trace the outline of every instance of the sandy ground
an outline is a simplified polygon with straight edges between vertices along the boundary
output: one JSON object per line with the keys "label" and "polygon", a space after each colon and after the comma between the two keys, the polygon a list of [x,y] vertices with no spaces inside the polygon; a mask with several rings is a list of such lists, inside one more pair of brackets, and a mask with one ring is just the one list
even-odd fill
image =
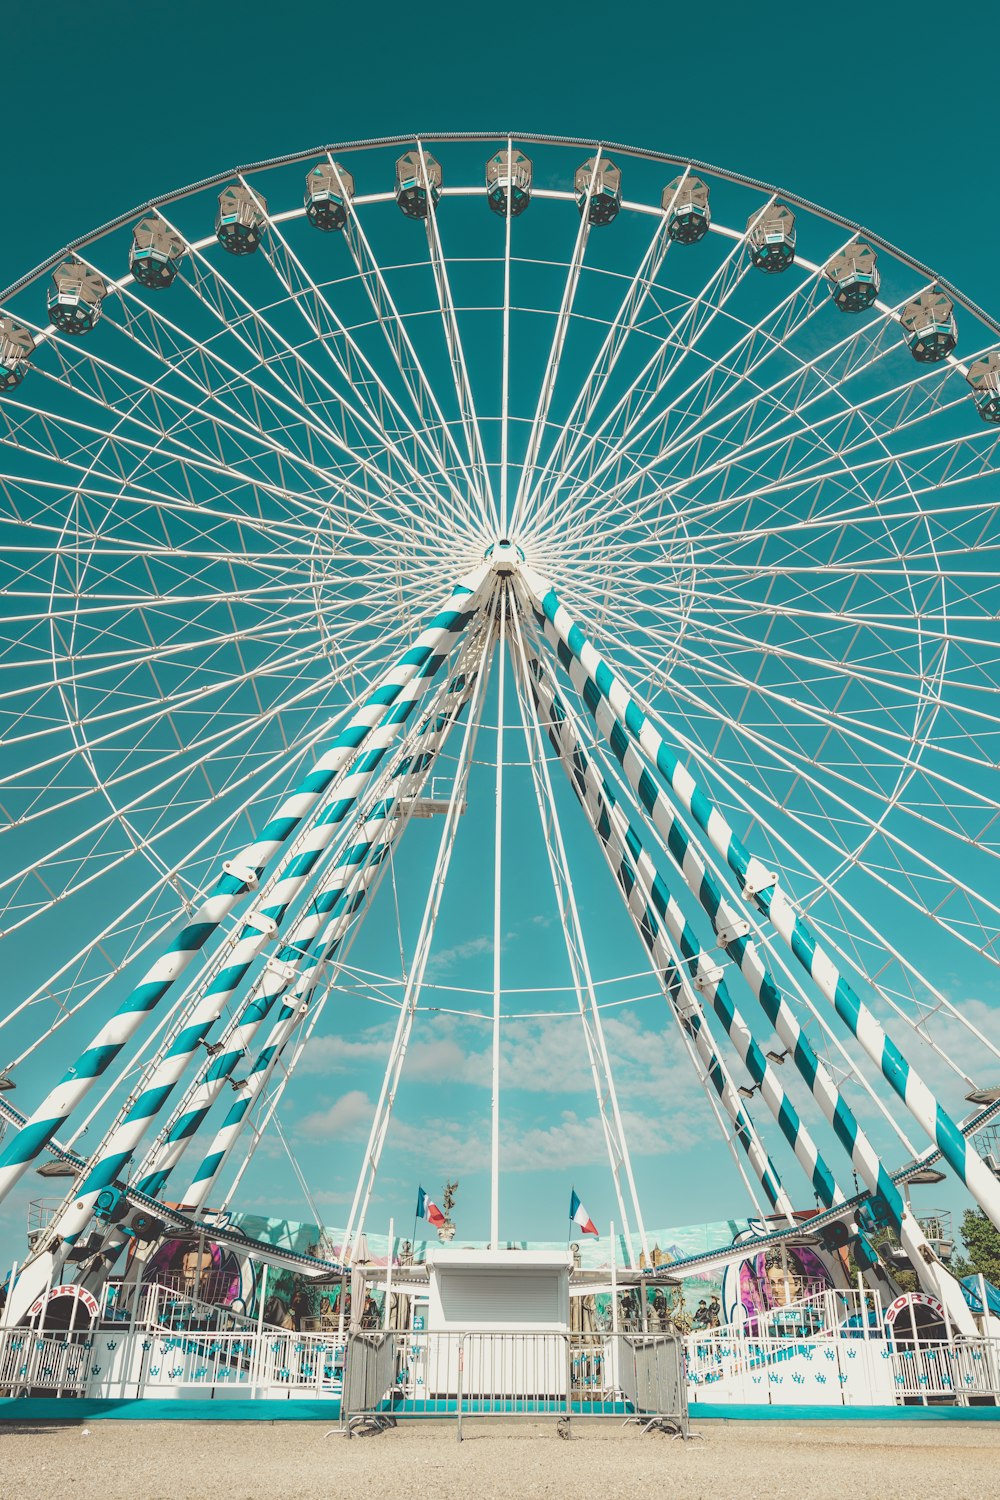
{"label": "sandy ground", "polygon": [[554,1423],[468,1423],[460,1446],[452,1423],[423,1422],[362,1439],[346,1440],[321,1423],[239,1424],[95,1422],[85,1437],[80,1426],[0,1426],[0,1497],[4,1500],[104,1500],[208,1500],[331,1500],[490,1499],[664,1496],[677,1500],[793,1500],[894,1500],[929,1494],[940,1500],[985,1500],[1000,1488],[1000,1424],[698,1423],[699,1438],[685,1443],[613,1424],[577,1423],[571,1442],[561,1441]]}

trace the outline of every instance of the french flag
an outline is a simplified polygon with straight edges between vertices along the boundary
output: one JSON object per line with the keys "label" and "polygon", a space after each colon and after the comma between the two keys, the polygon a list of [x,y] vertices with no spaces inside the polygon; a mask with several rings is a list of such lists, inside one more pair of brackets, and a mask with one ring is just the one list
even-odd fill
{"label": "french flag", "polygon": [[599,1233],[596,1227],[575,1191],[573,1188],[571,1196],[569,1216],[571,1221],[579,1227],[581,1233],[599,1238]]}
{"label": "french flag", "polygon": [[416,1213],[416,1218],[428,1221],[432,1226],[437,1227],[444,1225],[446,1221],[443,1213],[429,1198],[423,1188],[419,1186]]}

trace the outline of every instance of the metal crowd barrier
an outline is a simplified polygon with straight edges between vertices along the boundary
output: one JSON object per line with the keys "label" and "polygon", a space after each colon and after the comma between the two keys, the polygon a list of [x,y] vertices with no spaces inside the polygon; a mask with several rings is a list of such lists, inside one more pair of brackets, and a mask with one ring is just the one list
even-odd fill
{"label": "metal crowd barrier", "polygon": [[566,1425],[575,1417],[601,1417],[688,1433],[688,1410],[682,1339],[670,1334],[569,1334],[558,1332],[427,1332],[350,1333],[347,1343],[341,1423],[346,1434],[410,1418],[455,1416],[459,1441],[464,1417],[536,1418],[550,1415]]}

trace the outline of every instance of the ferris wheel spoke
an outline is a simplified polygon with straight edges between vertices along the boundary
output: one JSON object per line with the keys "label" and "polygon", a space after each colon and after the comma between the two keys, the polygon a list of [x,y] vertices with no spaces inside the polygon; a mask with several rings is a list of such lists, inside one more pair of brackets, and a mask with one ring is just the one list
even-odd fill
{"label": "ferris wheel spoke", "polygon": [[566,466],[544,502],[538,507],[537,518],[551,528],[559,526],[576,502],[575,490],[557,502],[556,497],[570,476],[578,473],[585,462],[591,460],[584,479],[577,481],[577,487],[595,488],[606,474],[614,468],[644,416],[687,357],[697,349],[699,338],[707,331],[739,287],[749,268],[744,252],[745,242],[741,237],[698,294],[689,301],[672,328],[602,422],[595,429]]}
{"label": "ferris wheel spoke", "polygon": [[[0,418],[7,430],[0,440],[9,449],[17,448],[24,455],[51,460],[88,481],[95,475],[121,489],[121,501],[155,506],[162,511],[223,516],[238,526],[253,523],[253,516],[214,510],[204,499],[202,485],[217,483],[217,498],[229,498],[234,483],[307,510],[307,498],[275,483],[263,484],[259,475],[247,475],[227,464],[203,459],[194,454],[167,451],[158,432],[152,431],[148,440],[105,429],[22,403],[17,410],[19,421],[12,420],[10,408],[0,404]],[[374,515],[377,498],[338,476],[335,489],[343,496],[350,495],[360,515]],[[173,470],[179,475],[171,490],[161,490],[136,480],[136,474],[151,466],[154,479],[171,484]],[[316,496],[322,514],[327,507],[325,495]],[[101,464],[99,454],[110,454],[107,464]],[[315,529],[316,499],[310,517]],[[324,481],[328,491],[331,477],[327,474]]]}
{"label": "ferris wheel spoke", "polygon": [[[842,697],[845,683],[857,684],[871,689],[871,700],[883,702],[886,694],[894,693],[915,719],[926,704],[938,707],[945,665],[942,651],[937,651],[938,661],[922,664],[919,687],[910,686],[914,673],[899,665],[859,667],[834,655],[820,656],[767,640],[763,654],[770,661],[790,664],[789,678],[801,667],[823,675],[798,678],[799,694],[794,696],[789,689],[763,683],[727,665],[725,655],[727,646],[747,647],[747,637],[710,619],[697,621],[693,633],[696,638],[692,646],[669,631],[650,626],[646,631],[651,640],[684,655],[692,668],[772,697],[799,713],[811,714],[835,726],[866,728],[865,719],[829,705],[828,678],[845,679],[838,687]],[[635,655],[645,672],[657,671],[657,656],[620,635],[613,639],[614,649]],[[912,736],[888,726],[885,731],[886,740],[902,738],[912,747]],[[609,608],[606,617],[626,629],[629,616]],[[704,647],[718,640],[721,644],[715,657],[705,656]],[[673,680],[666,681],[659,672],[656,685],[661,688],[674,688]],[[802,687],[815,691],[815,699],[801,697]],[[803,644],[815,645],[820,642],[815,635],[804,637]]]}
{"label": "ferris wheel spoke", "polygon": [[[816,267],[755,324],[748,327],[723,355],[671,399],[671,408],[684,414],[676,437],[662,448],[663,458],[673,458],[679,450],[702,445],[705,437],[724,423],[751,434],[758,406],[775,401],[778,392],[802,387],[810,374],[820,373],[823,381],[846,379],[854,370],[862,353],[867,355],[882,336],[882,325],[864,324],[821,355],[806,359],[795,353],[795,343],[815,317],[829,307],[829,291],[823,267]],[[779,355],[786,357],[791,354],[796,366],[792,372],[777,376],[768,386],[759,379],[762,369]],[[820,361],[834,353],[837,357],[837,375],[827,375]],[[754,392],[727,411],[735,392],[738,399],[745,386]],[[840,253],[852,243],[849,239],[834,253]],[[706,426],[705,421],[716,413],[720,414]],[[788,412],[794,413],[797,394]]]}
{"label": "ferris wheel spoke", "polygon": [[427,157],[422,140],[416,141],[425,195],[424,223],[429,257],[436,287],[443,328],[464,435],[469,468],[473,484],[470,506],[474,500],[483,526],[499,525],[499,517],[483,443],[482,434],[471,387],[451,285],[437,221],[436,207],[428,173]]}
{"label": "ferris wheel spoke", "polygon": [[[879,762],[897,765],[899,779],[894,787],[861,787],[856,779],[829,766],[823,772],[830,781],[885,804],[879,818],[863,813],[857,803],[843,799],[830,788],[823,793],[847,805],[872,832],[880,831],[885,838],[895,838],[882,826],[885,818],[894,810],[977,850],[983,857],[1000,858],[1000,848],[993,849],[965,829],[933,817],[927,807],[900,800],[902,792],[913,776],[919,776],[921,787],[936,789],[941,811],[950,813],[959,793],[982,805],[981,817],[986,831],[997,815],[997,803],[988,794],[935,770],[920,757],[925,746],[917,731],[906,732],[883,728],[878,740],[865,731],[866,724],[769,689],[760,682],[727,670],[720,662],[707,667],[702,652],[681,647],[691,666],[705,676],[729,682],[749,693],[776,700],[776,721],[788,726],[787,709],[791,708],[797,716],[825,725],[829,731],[858,746],[856,764],[861,772],[865,750],[875,751]],[[681,703],[687,703],[700,719],[715,721],[728,733],[744,736],[789,768],[799,766],[798,774],[819,789],[816,773],[822,764],[819,756],[798,749],[791,734],[784,740],[785,756],[779,756],[778,740],[748,725],[744,709],[736,717],[673,678],[670,690]],[[624,647],[624,654],[632,656],[644,672],[656,663],[653,654]],[[619,640],[613,643],[622,651],[624,643]],[[914,852],[908,846],[902,845],[908,855]],[[900,741],[901,749],[894,748],[893,741]],[[985,758],[979,763],[986,769]]]}
{"label": "ferris wheel spoke", "polygon": [[[644,426],[630,428],[616,444],[611,439],[607,468],[618,467],[629,454],[645,443],[661,461],[672,456],[676,448],[694,448],[698,453],[704,440],[699,421],[720,405],[724,405],[733,390],[752,383],[760,368],[778,351],[785,352],[793,339],[826,303],[827,295],[819,268],[755,324],[747,326],[737,341],[679,392],[670,393],[670,379],[678,367],[672,367],[640,414],[648,417]],[[569,517],[582,502],[586,511],[587,491],[593,482],[589,476],[585,484],[578,483],[563,503],[563,512]],[[759,398],[752,398],[725,420],[741,426],[750,426],[750,414]],[[667,435],[672,420],[682,436],[672,444]],[[655,399],[662,393],[669,397],[663,409],[655,410]],[[777,382],[778,389],[795,378],[787,376]],[[697,396],[703,398],[700,410],[694,402]],[[616,497],[620,486],[610,487]]]}
{"label": "ferris wheel spoke", "polygon": [[[319,477],[325,471],[313,461],[310,453],[292,450],[288,441],[278,442],[275,432],[282,429],[287,437],[310,417],[285,401],[279,401],[246,371],[241,371],[217,352],[211,341],[198,342],[160,312],[137,296],[126,279],[117,286],[119,318],[112,311],[105,315],[107,322],[147,357],[155,360],[163,372],[150,387],[150,404],[157,414],[175,408],[189,435],[207,427],[210,438],[202,444],[202,455],[216,455],[226,446],[241,442],[286,462],[297,461]],[[96,365],[92,357],[89,366],[80,363],[87,353],[55,341],[66,383],[74,389],[73,370]],[[245,385],[249,387],[250,410],[223,400],[225,394]],[[165,384],[169,375],[200,398],[200,402],[189,401]],[[264,413],[270,411],[275,434],[268,430]],[[209,371],[219,376],[219,386],[210,384]],[[320,429],[310,432],[310,438],[321,437]],[[104,361],[100,369],[114,369]],[[70,353],[78,358],[74,366]],[[219,336],[228,336],[228,327]]]}
{"label": "ferris wheel spoke", "polygon": [[[124,847],[114,844],[107,848],[108,836],[121,827],[128,828],[129,815],[147,811],[152,792],[147,791],[122,806],[116,806],[83,831],[31,859],[30,863],[3,879],[0,890],[10,891],[4,937],[9,937],[46,914],[54,902],[64,902],[141,854],[180,894],[179,877],[167,854],[159,854],[159,845],[170,851],[180,828],[200,814],[201,797],[170,820],[161,819],[140,837],[130,831]],[[232,796],[243,787],[252,788],[276,764],[296,763],[327,729],[325,725],[306,740],[305,750],[285,746],[251,766],[242,776],[227,776],[225,785],[217,789],[209,784],[213,797]],[[200,788],[209,756],[183,764],[180,770],[164,777],[162,786],[171,787],[177,804],[184,809],[183,795],[194,782]],[[31,904],[25,889],[29,882],[39,885],[42,894]],[[87,796],[91,800],[100,795],[106,799],[109,788],[100,782]],[[238,766],[245,766],[251,747],[247,746]],[[242,806],[228,821],[238,820],[245,810]],[[263,784],[266,789],[274,778],[266,777]],[[67,799],[67,805],[86,798]],[[25,910],[18,916],[18,902]],[[153,811],[159,811],[158,796]]]}
{"label": "ferris wheel spoke", "polygon": [[[886,824],[890,811],[899,810],[942,833],[955,836],[955,830],[892,798],[877,819],[835,789],[834,783],[853,785],[848,779],[826,768],[824,781],[818,778],[808,758],[788,748],[783,754],[775,743],[740,720],[737,733],[762,751],[774,765],[791,773],[797,781],[815,790],[825,801],[845,810],[862,831],[862,847],[851,851],[843,843],[824,837],[813,825],[814,820],[798,819],[800,826],[814,832],[843,859],[849,856],[852,867],[860,869],[966,946],[976,950],[993,963],[1000,963],[1000,953],[991,955],[986,949],[992,938],[982,919],[974,930],[965,931],[944,914],[948,903],[957,896],[967,898],[975,909],[1000,914],[1000,906],[968,882],[945,870],[922,849],[902,838]],[[898,873],[908,872],[903,885],[864,854],[867,844],[876,837],[901,858]],[[711,772],[717,757],[709,756],[652,708],[649,714],[687,750],[697,754],[704,770]],[[755,788],[756,796],[780,816],[789,816],[789,797],[778,798],[764,773]],[[728,721],[706,699],[691,696],[700,714],[719,721],[732,731],[734,721]],[[924,870],[929,894],[919,896],[918,874]],[[978,853],[996,857],[996,852],[975,843]],[[959,840],[969,846],[974,842],[965,837]]]}
{"label": "ferris wheel spoke", "polygon": [[[862,326],[824,354],[796,362],[796,368],[768,388],[762,387],[706,431],[688,417],[683,392],[635,438],[633,448],[643,438],[648,456],[645,462],[637,455],[626,475],[602,494],[602,500],[627,501],[627,490],[655,471],[660,486],[675,478],[674,490],[696,476],[700,481],[743,463],[759,452],[780,453],[782,447],[792,450],[807,436],[819,437],[822,429],[829,429],[828,443],[838,452],[852,425],[863,424],[876,436],[870,410],[882,396],[842,409],[843,388],[849,379],[864,373],[899,346],[897,308],[885,308],[879,320]],[[738,345],[700,377],[689,390],[696,389],[701,381],[712,381],[720,370],[722,380],[738,390],[750,377],[731,356],[742,347]],[[834,411],[823,418],[801,421],[802,414],[824,398],[834,399]],[[678,441],[670,443],[665,427],[679,407],[684,417]],[[706,441],[716,429],[715,440],[724,457],[712,464],[702,453]],[[813,312],[821,305],[816,276],[807,283],[807,304]],[[800,418],[799,428],[766,444],[762,440],[795,418]],[[904,405],[919,382],[911,380],[890,393]],[[771,423],[759,432],[753,431],[753,421],[759,409]],[[588,509],[585,491],[571,496],[575,510]],[[739,434],[735,443],[727,440],[726,423]],[[896,430],[888,415],[881,425],[885,432]],[[687,457],[688,470],[678,475],[677,462]],[[756,326],[745,336],[751,344],[763,325]],[[673,468],[660,469],[669,458],[675,459]],[[766,345],[768,353],[776,350],[774,341]],[[784,355],[795,353],[781,345]],[[772,417],[776,407],[781,415]]]}
{"label": "ferris wheel spoke", "polygon": [[[807,310],[800,326],[785,330],[783,340],[769,335],[762,357],[745,369],[739,362],[745,341],[751,348],[762,330],[759,325],[677,400],[685,415],[683,428],[671,443],[660,436],[660,459],[675,460],[693,449],[700,455],[708,437],[732,450],[728,462],[737,463],[761,446],[817,403],[840,396],[851,380],[870,373],[875,365],[899,349],[898,319],[903,304],[880,308],[879,316],[868,320],[829,347],[804,359],[784,340],[798,332],[813,315],[828,304],[828,294],[819,269],[793,297],[807,290]],[[763,361],[779,352],[794,360],[794,368],[767,386],[754,379]],[[866,407],[895,399],[905,402],[920,382],[915,379],[852,406],[862,416]],[[700,385],[723,388],[696,414],[682,405]],[[753,386],[753,392],[729,411],[724,411],[706,427],[701,421],[725,403],[726,396],[741,391],[744,384]],[[825,421],[832,425],[838,421],[838,411],[808,427],[813,431]],[[929,380],[935,372],[933,366],[920,380]],[[735,442],[727,438],[727,431],[740,434]],[[756,426],[759,415],[765,424]]]}
{"label": "ferris wheel spoke", "polygon": [[[338,357],[331,366],[339,374],[345,389],[337,389],[279,329],[238,290],[199,247],[191,247],[191,276],[185,281],[189,290],[218,326],[215,342],[231,340],[251,363],[246,371],[215,354],[210,343],[203,346],[234,386],[247,389],[252,404],[245,417],[251,430],[265,437],[256,414],[260,400],[285,414],[314,439],[344,453],[346,458],[359,463],[364,445],[374,439],[376,451],[399,461],[404,456],[385,431],[374,409],[368,406],[365,416],[354,403],[365,400],[364,392]],[[398,483],[372,463],[370,476],[383,483],[389,502]],[[338,333],[361,365],[369,367],[352,337],[338,319]],[[274,254],[266,260],[289,301],[299,302],[284,282]],[[275,385],[274,393],[255,379],[250,371],[260,368]],[[340,426],[336,428],[324,417],[329,404]],[[423,484],[426,477],[410,467],[410,477]],[[324,301],[314,282],[310,285],[317,302]],[[286,257],[284,270],[287,277],[290,261]]]}
{"label": "ferris wheel spoke", "polygon": [[[765,449],[774,450],[793,441],[795,436],[780,435],[779,429],[827,399],[834,410],[805,422],[806,432],[836,431],[838,451],[844,451],[852,428],[861,426],[870,434],[869,440],[878,440],[940,414],[945,390],[965,372],[954,360],[914,367],[909,378],[852,402],[850,381],[870,375],[877,364],[899,348],[897,329],[901,305],[888,309],[872,333],[870,324],[830,352],[840,356],[824,366],[824,355],[816,357],[784,379],[783,384],[796,390],[793,404],[783,403],[783,414],[768,426],[752,432],[745,416],[764,399],[773,403],[776,387],[754,398],[733,415],[745,425],[744,435],[724,463],[737,464]],[[960,396],[946,403],[956,410],[963,407],[968,390],[962,390]],[[971,362],[989,350],[982,350],[970,357]],[[804,383],[807,374],[815,377],[811,384]]]}
{"label": "ferris wheel spoke", "polygon": [[[10,505],[12,516],[0,518],[8,528],[14,525],[45,538],[45,547],[58,554],[70,529],[64,516],[58,525],[59,505],[71,497],[79,513],[91,502],[103,525],[92,522],[79,533],[93,544],[100,538],[113,545],[116,537],[106,529],[115,508],[130,504],[152,513],[141,521],[159,528],[158,537],[147,530],[144,541],[138,535],[133,542],[140,556],[184,555],[204,560],[222,556],[232,561],[278,572],[294,554],[286,549],[302,545],[310,533],[303,522],[294,523],[277,516],[221,510],[206,498],[196,501],[188,495],[168,494],[123,479],[120,472],[103,475],[118,483],[113,488],[101,489],[88,477],[96,467],[59,460],[69,474],[62,481],[13,473],[0,473],[0,486]],[[184,542],[164,535],[162,511],[174,518],[182,517],[198,528],[198,545],[190,538]],[[223,551],[206,547],[205,538],[226,525],[236,529]],[[16,517],[19,506],[38,505],[43,494],[50,497],[36,515]],[[340,518],[345,538],[353,539],[361,535],[354,523],[349,526]],[[260,547],[269,542],[269,551],[251,551],[246,540],[248,534]],[[51,462],[55,454],[36,448],[31,455]],[[15,441],[3,440],[10,456]],[[277,500],[283,497],[276,491],[268,498]],[[119,549],[130,545],[119,540]],[[15,445],[23,452],[23,442]]]}
{"label": "ferris wheel spoke", "polygon": [[[262,734],[269,726],[318,695],[328,695],[332,679],[309,681],[293,692],[289,690],[273,704],[263,705],[258,701],[251,710],[229,720],[224,727],[193,737],[178,734],[174,747],[126,769],[96,777],[94,785],[41,807],[29,805],[19,809],[15,821],[17,828],[54,814],[64,814],[68,807],[101,793],[106,795],[131,782],[144,781],[155,771],[157,778],[119,811],[126,812],[158,797],[164,789],[199,768],[206,776],[214,755],[247,756],[246,736]],[[119,711],[88,716],[86,746],[89,755],[101,750],[105,737],[113,746],[121,740],[134,744],[135,732],[201,703],[208,693],[201,687],[190,699],[175,699],[127,724],[119,723],[103,738],[90,732],[93,725],[110,716],[120,717]],[[27,776],[66,765],[82,748],[76,744],[42,761],[34,761],[30,767],[20,767],[6,774],[0,785],[13,789]],[[370,657],[375,671],[386,664],[385,649],[377,644],[359,652],[351,668],[352,672]],[[289,665],[306,667],[314,661],[311,650]],[[339,715],[324,716],[324,733],[348,710],[342,709]],[[218,692],[227,691],[236,683],[219,683]],[[220,788],[208,780],[212,795],[218,795]],[[182,768],[172,773],[169,768],[179,761]],[[287,741],[278,755],[289,752]]]}
{"label": "ferris wheel spoke", "polygon": [[590,212],[592,198],[598,181],[603,149],[598,145],[593,156],[590,176],[580,208],[580,218],[572,254],[568,267],[548,354],[539,389],[539,393],[528,436],[526,452],[521,464],[511,520],[511,529],[515,531],[526,510],[535,476],[559,372],[563,349],[570,324],[591,227]]}
{"label": "ferris wheel spoke", "polygon": [[[344,386],[364,408],[367,424],[432,508],[446,507],[455,522],[463,519],[464,499],[437,449],[433,447],[424,428],[413,425],[375,368],[282,234],[279,224],[271,220],[270,235],[261,243],[264,257],[290,301],[337,372]],[[401,445],[408,441],[430,462],[430,473],[423,473]],[[369,385],[379,394],[378,406],[367,397]],[[391,433],[385,414],[395,417]],[[253,189],[241,178],[250,193]]]}
{"label": "ferris wheel spoke", "polygon": [[[504,196],[504,247],[503,268],[501,361],[499,511],[501,535],[508,536],[510,472],[510,381],[511,359],[511,283],[512,269],[511,262],[513,211],[513,181],[509,181]],[[506,167],[513,170],[513,140],[508,136],[506,143]]]}
{"label": "ferris wheel spoke", "polygon": [[[196,467],[204,474],[220,474],[228,483],[223,493],[231,492],[233,482],[262,484],[287,501],[295,497],[279,484],[281,465],[292,463],[328,486],[329,467],[318,464],[308,452],[298,452],[270,435],[264,426],[259,403],[254,409],[253,420],[229,407],[225,418],[158,384],[154,385],[56,336],[47,339],[59,366],[56,371],[44,371],[55,384],[102,411],[115,413],[120,421],[110,431],[62,417],[62,425],[107,436],[108,441],[127,442],[126,425],[149,435],[132,441],[180,465]],[[330,463],[347,461],[352,471],[368,462],[343,440],[330,446]],[[190,441],[173,450],[168,446],[168,436],[180,425],[191,440],[207,425],[210,439],[197,446]],[[338,478],[343,493],[351,495],[362,509],[366,504],[365,492],[342,472]],[[273,423],[284,422],[284,432],[290,436],[289,420],[295,416],[295,409],[282,402]],[[369,462],[367,474],[379,474],[379,494],[390,486],[385,473]],[[180,379],[204,396],[207,389],[185,370]],[[112,314],[108,320],[136,341],[135,322],[116,325]],[[312,436],[325,443],[330,430],[318,429]],[[267,401],[267,393],[254,387],[256,402]],[[117,397],[107,382],[117,382]],[[262,467],[264,459],[272,460],[270,469]],[[81,372],[93,378],[81,380]]]}
{"label": "ferris wheel spoke", "polygon": [[[772,478],[768,483],[731,494],[725,503],[736,506],[779,495],[787,506],[794,503],[794,498],[806,486],[811,493],[822,486],[842,484],[846,494],[851,495],[850,485],[864,485],[876,503],[881,505],[908,496],[915,501],[935,494],[943,498],[944,492],[957,484],[995,472],[999,439],[995,432],[985,431],[974,435],[966,433],[911,447],[902,447],[869,457],[859,456],[874,442],[870,434],[855,446],[850,444],[836,451],[837,468],[827,467],[825,457],[798,465],[793,473]],[[898,476],[895,488],[890,481],[893,475]]]}
{"label": "ferris wheel spoke", "polygon": [[[438,443],[438,437],[446,445],[456,471],[461,474],[469,494],[475,493],[476,485],[468,461],[464,458],[413,343],[383,270],[366,233],[351,194],[345,197],[347,220],[344,230],[344,238],[396,368],[402,380],[416,415],[418,428],[435,451],[438,468],[443,475],[450,475],[449,463]],[[337,172],[337,165],[328,153],[331,168]]]}
{"label": "ferris wheel spoke", "polygon": [[[354,404],[358,391],[341,363],[338,367],[349,395],[337,390],[315,369],[302,352],[281,335],[259,311],[251,313],[251,305],[198,249],[192,246],[193,275],[185,281],[194,297],[219,325],[215,340],[231,340],[250,361],[249,369],[242,369],[220,354],[211,341],[186,339],[185,356],[169,363],[159,351],[159,339],[143,338],[138,344],[208,402],[223,405],[225,419],[192,404],[192,413],[209,422],[213,438],[222,431],[231,442],[237,436],[282,460],[296,462],[321,477],[328,470],[312,456],[317,443],[333,462],[360,470],[377,485],[381,501],[393,508],[408,491],[374,460],[379,453],[400,463],[408,478],[424,485],[424,476],[409,464],[379,422],[363,415]],[[160,332],[165,325],[179,341],[186,336],[126,287],[122,290],[133,311],[129,322],[115,325],[134,341],[147,320]],[[245,408],[222,401],[222,392],[206,383],[210,367],[221,377],[223,391],[247,393]],[[251,373],[254,369],[264,370],[277,388],[272,391]],[[339,428],[320,417],[330,403],[338,417]],[[180,395],[157,390],[160,402],[183,403]],[[292,434],[301,432],[306,440],[297,451],[289,447]],[[353,496],[358,488],[341,473],[341,482]],[[279,443],[265,421],[270,412],[272,428],[286,439]],[[292,366],[290,375],[282,374],[285,364]]]}
{"label": "ferris wheel spoke", "polygon": [[[830,876],[804,855],[802,844],[781,829],[780,821],[771,821],[760,815],[759,788],[730,768],[722,770],[716,759],[707,757],[696,741],[685,739],[685,749],[767,837],[775,850],[781,850],[828,899],[834,908],[846,911],[848,922],[841,929],[853,949],[851,953],[832,939],[836,951],[892,1010],[926,1040],[930,1040],[925,1024],[925,1010],[947,1013],[993,1054],[1000,1056],[1000,1048],[981,1031],[916,964],[912,957],[896,946],[883,928],[876,926],[862,908],[852,903]],[[883,977],[887,953],[912,982],[911,1008],[909,1012],[888,994]],[[867,964],[858,958],[857,939],[860,930],[868,933],[874,962]],[[791,808],[781,808],[783,819],[812,836],[816,831]],[[841,852],[833,839],[817,833],[820,842],[838,856]],[[942,1052],[950,1068],[967,1082],[967,1075],[948,1054]],[[761,932],[760,938],[776,953],[773,935]],[[887,883],[879,871],[868,870],[873,879]],[[806,1004],[814,1004],[798,986]],[[930,997],[918,1003],[917,995]],[[823,922],[829,927],[829,916]]]}
{"label": "ferris wheel spoke", "polygon": [[[120,973],[163,937],[177,922],[178,914],[190,908],[190,900],[198,888],[190,883],[190,875],[203,853],[217,848],[232,836],[233,825],[246,815],[243,805],[206,831],[202,831],[197,842],[152,883],[114,919],[0,1019],[0,1030],[12,1022],[26,1009],[47,999],[58,1002],[60,980],[65,982],[67,1000],[80,985],[78,975],[94,954],[105,958],[109,969],[83,996],[66,1008],[51,1028],[53,1032],[115,981]],[[289,751],[284,745],[261,764],[244,773],[232,786],[234,792],[253,787],[251,794],[255,802],[287,780],[289,772]],[[130,933],[129,918],[151,911],[154,900],[165,895],[168,899],[167,914],[148,935],[141,920],[135,927],[136,940],[124,951],[109,953],[104,950],[111,938]],[[304,760],[327,735],[332,725],[324,724],[313,730],[292,755],[292,762]],[[165,839],[193,820],[204,821],[203,808],[198,803],[182,811],[162,833]],[[59,893],[46,893],[48,899],[54,899]]]}
{"label": "ferris wheel spoke", "polygon": [[668,214],[690,170],[686,168],[660,222],[655,225],[652,237],[612,321],[601,347],[586,376],[552,447],[525,499],[524,510],[527,517],[536,504],[550,473],[564,473],[574,457],[578,445],[608,389],[610,380],[630,335],[636,328],[646,303],[661,271],[671,243],[668,232]]}

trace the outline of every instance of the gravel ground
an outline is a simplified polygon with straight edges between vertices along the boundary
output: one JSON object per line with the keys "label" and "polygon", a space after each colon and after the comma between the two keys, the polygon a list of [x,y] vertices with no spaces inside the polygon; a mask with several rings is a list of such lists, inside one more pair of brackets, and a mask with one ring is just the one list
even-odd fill
{"label": "gravel ground", "polygon": [[454,1424],[427,1422],[348,1442],[321,1423],[131,1423],[95,1422],[85,1437],[80,1426],[0,1426],[0,1497],[4,1500],[203,1500],[337,1500],[352,1494],[359,1500],[518,1500],[522,1496],[550,1500],[647,1495],[653,1500],[801,1500],[897,1500],[927,1493],[939,1500],[979,1500],[997,1492],[1000,1469],[1000,1426],[885,1423],[698,1423],[699,1438],[686,1443],[612,1424],[576,1424],[572,1442],[560,1441],[554,1423],[466,1424],[464,1443],[456,1443]]}

